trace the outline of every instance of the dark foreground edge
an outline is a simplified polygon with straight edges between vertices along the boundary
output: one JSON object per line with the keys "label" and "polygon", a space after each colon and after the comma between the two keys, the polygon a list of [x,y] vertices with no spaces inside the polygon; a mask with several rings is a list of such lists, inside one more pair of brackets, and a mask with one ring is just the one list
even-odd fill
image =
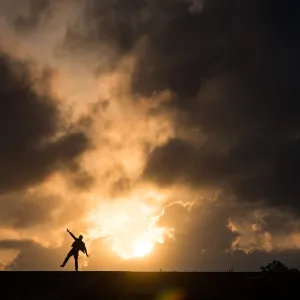
{"label": "dark foreground edge", "polygon": [[162,272],[158,273],[154,272],[66,272],[0,272],[0,276],[1,294],[7,296],[11,299],[29,299],[33,300],[38,299],[83,299],[143,299],[172,300],[195,299],[255,299],[259,297],[290,299],[294,299],[295,295],[299,295],[300,285],[300,275],[295,274],[269,275],[265,275],[262,273],[209,273],[193,272],[189,273],[173,272]]}

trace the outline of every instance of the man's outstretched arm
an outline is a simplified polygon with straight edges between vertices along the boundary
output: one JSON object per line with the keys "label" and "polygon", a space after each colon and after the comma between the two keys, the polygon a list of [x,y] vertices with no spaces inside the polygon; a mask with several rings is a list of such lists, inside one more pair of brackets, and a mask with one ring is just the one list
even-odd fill
{"label": "man's outstretched arm", "polygon": [[68,231],[70,230],[68,228],[67,231],[73,238],[75,241],[77,239],[72,232]]}
{"label": "man's outstretched arm", "polygon": [[89,257],[89,255],[88,255],[86,247],[84,247],[84,251],[87,257]]}

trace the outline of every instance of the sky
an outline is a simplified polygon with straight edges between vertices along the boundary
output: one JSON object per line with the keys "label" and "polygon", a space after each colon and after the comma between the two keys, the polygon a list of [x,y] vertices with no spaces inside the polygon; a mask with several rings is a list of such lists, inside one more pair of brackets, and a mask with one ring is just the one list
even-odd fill
{"label": "sky", "polygon": [[[52,0],[1,0],[0,6],[0,270],[58,270],[72,243],[66,229],[70,229],[76,236],[83,235],[90,257],[80,255],[79,270],[184,271],[223,271],[233,268],[238,271],[256,271],[273,259],[280,260],[289,266],[300,267],[300,117],[299,52],[300,4],[294,0]],[[74,270],[71,259],[65,270]]]}

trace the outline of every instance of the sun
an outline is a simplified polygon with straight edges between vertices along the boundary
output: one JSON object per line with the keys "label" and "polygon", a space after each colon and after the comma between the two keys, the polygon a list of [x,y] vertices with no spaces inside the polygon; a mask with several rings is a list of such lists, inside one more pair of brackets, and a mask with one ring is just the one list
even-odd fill
{"label": "sun", "polygon": [[154,242],[149,239],[143,238],[137,240],[134,246],[133,252],[133,256],[140,258],[145,256],[151,252],[154,246]]}

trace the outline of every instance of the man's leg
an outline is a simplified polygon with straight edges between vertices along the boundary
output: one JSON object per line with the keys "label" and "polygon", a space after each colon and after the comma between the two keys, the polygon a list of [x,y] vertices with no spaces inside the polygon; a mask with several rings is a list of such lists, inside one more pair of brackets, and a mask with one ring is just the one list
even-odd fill
{"label": "man's leg", "polygon": [[75,266],[75,270],[78,271],[78,255],[79,257],[78,253],[76,253],[74,254]]}
{"label": "man's leg", "polygon": [[63,267],[64,267],[70,258],[73,254],[73,249],[71,249],[67,255],[62,265],[60,266]]}

